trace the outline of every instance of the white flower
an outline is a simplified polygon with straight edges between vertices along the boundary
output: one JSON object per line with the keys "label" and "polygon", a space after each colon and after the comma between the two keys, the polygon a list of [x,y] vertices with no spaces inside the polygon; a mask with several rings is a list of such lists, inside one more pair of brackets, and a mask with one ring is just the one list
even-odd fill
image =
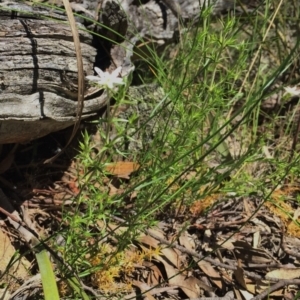
{"label": "white flower", "polygon": [[300,94],[300,88],[299,88],[296,86],[292,87],[286,87],[283,89],[287,92],[284,94],[287,94],[291,96],[299,96]]}
{"label": "white flower", "polygon": [[98,83],[97,84],[109,89],[113,89],[114,85],[123,85],[124,83],[123,78],[118,77],[122,69],[122,67],[119,67],[116,69],[111,73],[107,72],[103,72],[100,68],[96,67],[95,66],[95,70],[98,75],[99,76],[87,76],[86,79],[87,79],[96,83]]}

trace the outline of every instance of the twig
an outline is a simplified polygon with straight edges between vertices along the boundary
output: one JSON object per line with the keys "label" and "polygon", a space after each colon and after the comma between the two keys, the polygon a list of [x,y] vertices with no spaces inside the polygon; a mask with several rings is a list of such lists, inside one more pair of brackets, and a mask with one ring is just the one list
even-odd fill
{"label": "twig", "polygon": [[288,249],[286,244],[284,240],[284,229],[282,228],[281,246],[285,253],[286,252],[288,254],[297,258],[300,258],[300,253],[292,250]]}
{"label": "twig", "polygon": [[37,238],[37,233],[21,220],[21,218],[18,213],[13,207],[9,200],[3,192],[1,188],[0,191],[0,212],[1,212],[8,217],[8,220],[10,224],[14,227],[25,240],[28,243],[33,243]]}
{"label": "twig", "polygon": [[263,292],[256,296],[250,299],[253,300],[261,300],[268,296],[269,296],[269,294],[287,285],[293,285],[291,284],[300,285],[300,279],[294,279],[290,280],[286,279],[282,279],[272,286],[271,286],[263,291]]}
{"label": "twig", "polygon": [[[211,258],[203,256],[194,251],[168,241],[154,234],[149,230],[146,230],[147,234],[148,234],[163,244],[164,244],[177,249],[184,253],[188,254],[197,258],[201,260],[204,260],[218,267],[219,267],[231,270],[237,270],[237,267],[222,263],[220,263]],[[259,280],[263,279],[263,277],[259,275],[257,275],[247,271],[244,271],[245,275],[249,276],[251,278]],[[126,224],[125,220],[115,216],[111,217],[124,224]],[[277,281],[276,278],[275,281]],[[273,279],[268,279],[271,280]]]}
{"label": "twig", "polygon": [[284,268],[284,265],[283,265],[279,263],[260,264],[248,263],[247,266],[247,268],[263,269],[270,268]]}
{"label": "twig", "polygon": [[221,223],[221,221],[217,226],[211,227],[208,228],[210,229],[218,229],[226,227],[231,227],[235,226],[234,227],[238,225],[245,224],[248,220],[248,218],[242,218],[244,219],[233,221],[225,222]]}
{"label": "twig", "polygon": [[52,157],[44,161],[44,164],[51,163],[65,151],[72,141],[79,127],[82,115],[84,104],[84,92],[85,88],[84,81],[84,73],[82,57],[79,34],[78,31],[73,13],[69,0],[62,0],[64,5],[67,16],[69,21],[74,43],[76,55],[77,62],[78,76],[78,97],[76,117],[72,133],[67,143],[62,150]]}
{"label": "twig", "polygon": [[[234,271],[237,270],[237,266],[220,263],[209,257],[201,255],[198,253],[192,250],[190,250],[173,242],[170,242],[154,234],[149,230],[146,230],[147,234],[148,234],[163,244],[177,249],[181,251],[182,252],[195,257],[199,259],[199,260],[203,260],[208,262],[217,267],[223,268]],[[266,280],[276,282],[280,281],[282,279],[268,277],[267,279],[264,277],[245,270],[244,269],[244,274],[246,275],[250,278],[257,280]],[[123,226],[127,224],[125,220],[115,216],[111,215],[112,218],[122,223]],[[273,267],[273,265],[267,266],[269,267]]]}
{"label": "twig", "polygon": [[25,290],[26,290],[39,287],[40,289],[41,287],[41,275],[39,274],[37,274],[30,278],[22,284],[22,286],[17,289],[10,297],[10,299],[12,299],[16,296],[21,293]]}
{"label": "twig", "polygon": [[[151,236],[161,242],[161,243],[177,249],[184,253],[188,254],[197,258],[201,260],[204,260],[216,266],[217,267],[223,268],[231,270],[237,270],[237,267],[222,263],[220,263],[211,258],[203,256],[194,251],[168,241],[154,234],[149,230],[145,231]],[[259,280],[263,279],[263,277],[259,275],[257,275],[247,271],[244,271],[245,275],[246,275],[251,278]]]}
{"label": "twig", "polygon": [[[147,230],[147,233],[154,238],[161,242],[161,243],[177,249],[184,253],[188,254],[197,258],[201,260],[204,260],[218,267],[224,268],[230,270],[237,270],[237,266],[227,265],[229,264],[220,263],[211,258],[203,256],[194,251],[168,241],[152,233],[150,232],[152,231]],[[279,281],[282,279],[274,278],[270,278],[268,277],[267,279],[262,276],[253,273],[248,271],[244,270],[244,274],[253,279],[261,280],[263,279],[275,282]]]}

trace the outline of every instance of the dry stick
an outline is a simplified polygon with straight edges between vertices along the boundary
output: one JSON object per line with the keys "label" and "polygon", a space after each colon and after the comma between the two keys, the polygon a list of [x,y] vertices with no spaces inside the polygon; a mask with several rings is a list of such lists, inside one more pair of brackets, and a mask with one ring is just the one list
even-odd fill
{"label": "dry stick", "polygon": [[300,254],[299,252],[288,249],[286,244],[284,240],[284,230],[282,227],[282,235],[281,242],[281,246],[285,253],[286,252],[288,254],[297,258],[300,258]]}
{"label": "dry stick", "polygon": [[263,291],[263,292],[256,296],[250,299],[253,300],[261,300],[264,298],[269,296],[269,294],[287,285],[293,285],[291,284],[300,285],[300,279],[291,279],[293,280],[286,279],[282,279],[272,286],[271,286]]}
{"label": "dry stick", "polygon": [[20,294],[26,290],[27,290],[39,287],[37,288],[40,288],[41,286],[41,277],[40,273],[39,273],[30,278],[23,283],[21,287],[19,287],[11,296],[10,294],[10,299],[12,299],[19,294]]}
{"label": "dry stick", "polygon": [[76,118],[72,133],[67,143],[62,150],[52,157],[44,161],[45,164],[53,162],[57,158],[64,152],[69,145],[73,139],[79,127],[81,119],[83,109],[84,105],[84,89],[85,91],[84,82],[84,75],[81,49],[79,35],[76,24],[72,9],[70,5],[69,0],[63,0],[63,2],[67,15],[70,25],[73,37],[76,55],[78,72],[78,102],[77,107]]}
{"label": "dry stick", "polygon": [[[175,244],[164,239],[152,233],[151,232],[150,230],[146,230],[147,233],[154,238],[161,242],[161,243],[177,249],[184,253],[186,253],[197,258],[201,260],[204,260],[216,266],[217,267],[219,267],[231,270],[237,270],[237,267],[235,266],[217,262],[213,259],[208,257],[203,256],[192,250],[190,250],[184,247],[177,244]],[[267,279],[261,276],[248,271],[244,270],[245,275],[253,279],[260,280],[267,280],[276,282],[280,280],[281,279],[275,278],[270,278],[268,277]]]}
{"label": "dry stick", "polygon": [[[186,253],[197,258],[201,260],[204,260],[218,267],[219,267],[231,270],[237,270],[237,267],[222,263],[217,262],[213,259],[208,257],[203,256],[194,251],[168,241],[154,234],[149,230],[147,230],[147,233],[154,238],[161,242],[161,243],[177,249],[184,253]],[[263,277],[259,275],[257,275],[247,271],[244,271],[245,274],[250,277],[256,279],[260,280],[264,278]]]}
{"label": "dry stick", "polygon": [[10,213],[6,210],[1,207],[0,208],[0,213],[4,214],[5,216],[6,214],[6,217],[10,218],[20,226],[26,227],[27,225],[23,221],[19,219],[14,215]]}
{"label": "dry stick", "polygon": [[[148,234],[159,241],[163,244],[173,247],[179,250],[184,253],[186,253],[197,258],[201,260],[204,260],[209,262],[216,266],[225,268],[231,270],[235,270],[238,269],[234,266],[226,265],[228,264],[219,263],[212,259],[208,257],[205,257],[201,255],[194,251],[188,249],[172,242],[170,242],[154,234],[149,230],[146,230],[147,234]],[[124,224],[127,222],[123,219],[112,215],[111,217],[116,220]],[[256,275],[255,279],[262,279],[262,277],[261,276],[257,277]]]}
{"label": "dry stick", "polygon": [[[168,241],[152,233],[151,232],[150,230],[146,230],[147,233],[154,238],[161,242],[161,243],[177,249],[184,253],[186,253],[199,259],[204,260],[218,267],[222,267],[226,269],[233,270],[238,269],[234,266],[226,265],[228,264],[219,263],[212,259],[201,255],[194,251],[185,248],[181,246]],[[257,296],[254,297],[250,300],[261,300],[266,297],[271,293],[286,285],[297,284],[295,285],[300,285],[300,279],[287,280],[275,278],[267,278],[267,280],[272,281],[278,281],[277,283],[267,289]],[[263,278],[263,277],[249,272],[244,270],[244,274],[250,277],[251,278],[260,280],[265,278]],[[119,218],[114,218],[125,223],[124,219]],[[200,300],[205,300],[210,299],[210,298],[197,298]],[[221,297],[217,298],[211,298],[212,299],[220,299],[224,300],[226,299]]]}
{"label": "dry stick", "polygon": [[[197,258],[201,260],[204,260],[216,266],[217,267],[219,267],[231,270],[237,270],[237,267],[222,263],[217,262],[214,260],[208,257],[203,256],[192,250],[190,250],[184,247],[179,245],[172,242],[170,242],[154,234],[149,230],[146,230],[147,234],[148,234],[163,244],[177,249],[184,253],[188,254]],[[253,279],[260,280],[267,280],[277,282],[281,279],[275,278],[267,278],[267,279],[261,276],[248,271],[244,270],[244,274]],[[111,215],[112,218],[124,224],[125,226],[126,222],[124,219]],[[268,265],[272,267],[272,264]]]}

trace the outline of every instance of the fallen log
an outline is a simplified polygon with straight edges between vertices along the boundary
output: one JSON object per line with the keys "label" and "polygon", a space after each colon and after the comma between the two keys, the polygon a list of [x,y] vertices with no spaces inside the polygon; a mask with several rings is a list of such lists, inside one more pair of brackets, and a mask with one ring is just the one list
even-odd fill
{"label": "fallen log", "polygon": [[[39,3],[28,0],[0,2],[0,143],[23,143],[65,128],[75,123],[77,112],[78,77],[76,59],[72,34],[61,0],[50,0]],[[150,43],[159,47],[164,47],[168,42],[173,41],[180,22],[197,18],[204,1],[192,0],[178,0],[174,7],[174,0],[156,1],[152,0],[143,2],[128,0],[112,1],[70,0],[71,6],[76,15],[81,46],[84,76],[94,75],[94,66],[98,66],[103,70],[112,70],[121,65],[123,77],[127,75],[133,70],[133,52],[138,43]],[[94,86],[87,81],[84,96],[84,108],[82,114],[83,119],[94,115],[109,102],[108,95],[100,88]],[[218,12],[228,5],[228,1],[222,0],[216,0],[214,12]],[[49,6],[50,1],[55,4]]]}

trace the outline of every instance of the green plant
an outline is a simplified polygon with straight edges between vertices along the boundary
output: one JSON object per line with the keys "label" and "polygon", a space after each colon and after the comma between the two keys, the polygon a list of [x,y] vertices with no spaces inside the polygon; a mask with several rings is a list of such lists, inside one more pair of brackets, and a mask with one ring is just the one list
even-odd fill
{"label": "green plant", "polygon": [[[237,17],[230,17],[217,20],[212,20],[208,12],[204,12],[196,30],[188,30],[179,47],[177,56],[173,59],[162,59],[150,46],[148,51],[152,56],[146,58],[157,81],[167,91],[166,96],[153,110],[146,123],[154,117],[161,129],[155,133],[152,143],[133,156],[141,166],[138,174],[130,179],[129,183],[122,182],[122,193],[111,197],[103,186],[107,185],[104,158],[109,159],[115,156],[116,142],[124,133],[121,126],[113,141],[104,145],[102,154],[93,159],[89,158],[92,152],[91,144],[87,136],[79,158],[87,170],[81,197],[78,202],[78,209],[87,197],[92,200],[82,216],[80,208],[72,219],[79,221],[72,225],[89,238],[96,239],[97,243],[101,243],[109,236],[118,240],[118,246],[114,251],[113,259],[117,259],[135,238],[139,231],[156,224],[160,215],[167,213],[175,218],[178,206],[190,206],[196,201],[210,197],[207,208],[214,203],[213,191],[217,190],[243,195],[261,189],[266,194],[265,187],[260,178],[256,180],[257,163],[265,164],[266,169],[262,176],[267,176],[269,159],[264,157],[264,148],[267,142],[266,136],[259,136],[260,125],[259,120],[261,103],[270,95],[273,84],[293,62],[298,44],[273,68],[266,70],[263,54],[273,20],[277,17],[278,11],[269,10],[267,5],[263,16],[256,16],[252,28],[252,36],[248,35],[249,26]],[[76,243],[78,232],[66,244],[81,250],[73,259],[82,275],[95,274],[92,267],[84,261],[83,257],[90,252],[90,247],[82,244],[82,238]],[[101,234],[91,234],[92,225],[96,219],[101,219],[108,226],[112,215],[122,216],[127,227],[121,234],[114,231],[108,232],[106,226],[100,229]],[[124,213],[124,203],[135,192],[133,211]],[[278,169],[272,186],[276,186],[287,168],[277,165]],[[113,119],[112,126],[122,123],[117,116]],[[116,100],[115,108],[125,101],[122,97]],[[99,261],[100,270],[106,269],[108,264]],[[144,124],[140,124],[136,131],[145,129]],[[136,127],[137,123],[129,121],[129,126]],[[103,189],[95,189],[95,183]],[[191,173],[193,178],[185,180]],[[253,20],[251,14],[247,20]],[[66,261],[71,258],[67,254]]]}
{"label": "green plant", "polygon": [[[267,0],[265,8],[242,17],[232,16],[212,19],[209,8],[202,11],[197,26],[186,27],[175,57],[169,59],[168,51],[161,57],[150,43],[146,53],[137,53],[148,65],[156,82],[166,91],[158,102],[153,100],[153,110],[145,120],[139,122],[139,116],[134,114],[127,120],[119,118],[116,112],[122,105],[134,103],[126,94],[127,85],[117,93],[113,93],[112,86],[108,86],[115,102],[112,107],[108,106],[106,117],[97,122],[101,142],[96,153],[93,139],[85,131],[77,159],[78,179],[81,192],[74,201],[72,210],[65,209],[61,233],[65,241],[64,247],[57,248],[79,278],[89,278],[100,291],[104,284],[119,286],[115,291],[119,296],[128,291],[128,282],[122,278],[122,270],[132,271],[130,263],[147,256],[141,252],[134,258],[127,260],[125,256],[132,244],[143,230],[156,224],[166,214],[171,219],[176,219],[180,207],[186,206],[194,211],[208,211],[220,198],[216,196],[229,193],[241,196],[262,192],[265,201],[275,195],[274,191],[284,177],[298,178],[299,174],[297,166],[299,159],[297,155],[290,160],[286,149],[275,144],[272,132],[281,118],[276,111],[266,124],[261,125],[262,103],[288,84],[280,81],[295,62],[299,44],[299,39],[290,45],[284,38],[286,13],[282,1],[278,1],[277,7]],[[140,166],[138,172],[130,178],[120,179],[110,175],[105,165],[115,160],[125,160],[129,157]],[[151,120],[155,120],[153,139],[140,151],[132,153],[123,149],[124,136],[133,141],[136,133],[148,130]],[[283,204],[281,210],[285,222],[290,224],[292,207]],[[123,228],[111,228],[111,221],[122,218]],[[290,140],[293,133],[291,124],[285,128],[284,137]],[[129,136],[125,131],[123,124],[132,130]],[[112,193],[111,188],[114,183],[118,192]],[[111,241],[116,244],[112,247],[107,245]],[[111,128],[116,129],[112,138]],[[298,226],[297,220],[292,221]],[[273,155],[268,155],[269,149]]]}

